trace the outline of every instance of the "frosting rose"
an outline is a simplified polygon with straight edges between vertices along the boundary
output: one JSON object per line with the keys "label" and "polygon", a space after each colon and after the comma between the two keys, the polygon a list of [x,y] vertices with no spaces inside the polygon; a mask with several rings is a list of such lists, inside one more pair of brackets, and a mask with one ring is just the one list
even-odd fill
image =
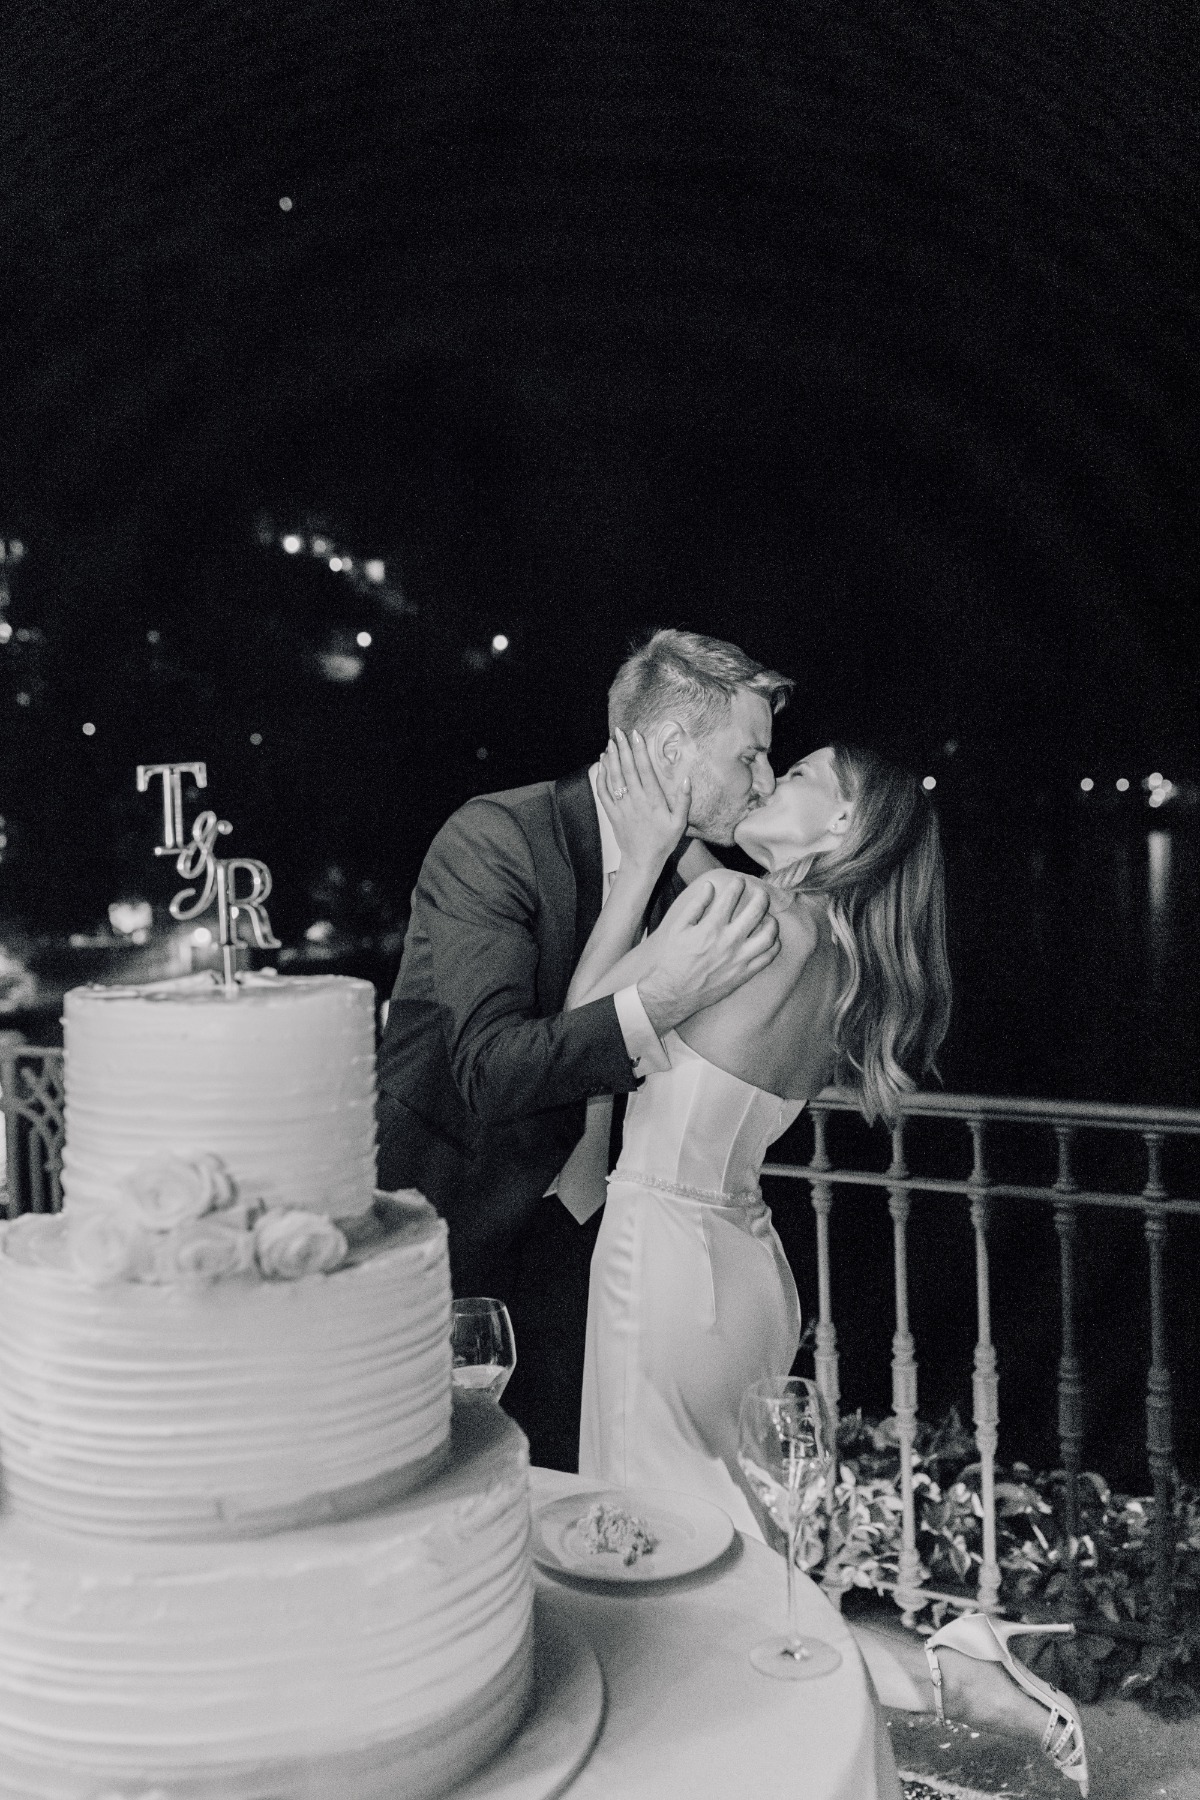
{"label": "frosting rose", "polygon": [[271,1209],[260,1218],[254,1229],[254,1248],[259,1268],[265,1277],[292,1280],[312,1274],[330,1272],[344,1262],[348,1247],[345,1235],[333,1221],[322,1215],[297,1210]]}
{"label": "frosting rose", "polygon": [[254,1268],[254,1242],[252,1234],[235,1223],[227,1223],[227,1214],[215,1214],[190,1222],[158,1236],[153,1245],[152,1275],[155,1280],[166,1283],[189,1278],[217,1279],[244,1273]]}
{"label": "frosting rose", "polygon": [[4,1254],[26,1265],[53,1267],[61,1266],[64,1235],[66,1223],[61,1214],[36,1214],[28,1213],[19,1216],[3,1227],[2,1239]]}
{"label": "frosting rose", "polygon": [[71,1265],[79,1276],[92,1285],[133,1280],[146,1271],[150,1260],[150,1239],[140,1223],[127,1212],[108,1209],[94,1209],[69,1222],[67,1230],[67,1246]]}
{"label": "frosting rose", "polygon": [[236,1197],[236,1186],[220,1158],[211,1152],[189,1157],[164,1153],[147,1158],[129,1173],[122,1185],[124,1196],[141,1224],[152,1230],[165,1231],[197,1219],[210,1212],[231,1205]]}

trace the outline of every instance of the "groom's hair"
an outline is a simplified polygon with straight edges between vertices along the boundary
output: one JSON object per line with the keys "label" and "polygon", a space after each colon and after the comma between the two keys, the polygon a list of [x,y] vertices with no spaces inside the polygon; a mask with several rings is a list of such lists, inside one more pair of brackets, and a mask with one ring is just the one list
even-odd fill
{"label": "groom's hair", "polygon": [[723,722],[737,688],[747,688],[761,695],[776,713],[786,704],[794,683],[791,679],[756,662],[734,644],[691,631],[666,628],[653,630],[640,645],[635,645],[610,686],[608,700],[608,729],[643,730],[667,717],[677,719],[696,738],[704,738]]}

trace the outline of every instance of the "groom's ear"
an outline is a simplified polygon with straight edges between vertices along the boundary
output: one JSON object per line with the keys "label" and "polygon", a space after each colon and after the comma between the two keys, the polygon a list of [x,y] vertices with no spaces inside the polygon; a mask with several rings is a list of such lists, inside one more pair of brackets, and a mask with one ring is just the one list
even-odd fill
{"label": "groom's ear", "polygon": [[653,745],[657,755],[670,772],[682,772],[689,735],[678,721],[668,719],[662,722],[653,733]]}

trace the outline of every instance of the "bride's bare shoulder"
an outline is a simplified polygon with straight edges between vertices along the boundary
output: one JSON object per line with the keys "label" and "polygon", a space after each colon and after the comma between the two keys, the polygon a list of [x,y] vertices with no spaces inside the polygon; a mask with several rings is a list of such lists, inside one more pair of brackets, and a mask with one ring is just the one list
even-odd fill
{"label": "bride's bare shoulder", "polygon": [[747,893],[768,886],[757,877],[739,872],[715,862],[710,866],[701,867],[689,875],[689,887],[696,887],[705,882],[710,884],[716,894],[725,894],[735,887]]}

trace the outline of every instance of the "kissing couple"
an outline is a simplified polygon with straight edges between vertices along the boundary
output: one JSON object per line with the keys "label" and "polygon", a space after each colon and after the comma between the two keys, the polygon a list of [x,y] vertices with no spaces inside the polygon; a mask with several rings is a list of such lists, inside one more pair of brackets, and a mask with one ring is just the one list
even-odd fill
{"label": "kissing couple", "polygon": [[[609,690],[609,743],[590,770],[469,801],[439,831],[422,865],[379,1057],[380,1185],[419,1188],[447,1220],[455,1293],[494,1295],[509,1306],[520,1356],[504,1402],[529,1437],[533,1461],[614,1482],[683,1488],[719,1503],[741,1528],[760,1532],[735,1459],[739,1400],[752,1381],[789,1374],[801,1334],[797,1289],[757,1185],[765,1152],[831,1078],[855,1091],[868,1118],[894,1116],[898,1096],[930,1067],[949,1020],[942,872],[936,813],[918,780],[869,752],[840,745],[819,747],[777,779],[769,762],[773,722],[794,684],[731,644],[688,631],[658,630],[621,665]],[[728,870],[709,849],[736,845],[763,869],[759,879]]]}
{"label": "kissing couple", "polygon": [[[951,1012],[938,815],[918,778],[871,751],[836,742],[816,748],[777,778],[770,763],[773,720],[794,684],[729,643],[693,632],[657,629],[619,668],[608,694],[608,744],[589,770],[469,801],[438,832],[423,862],[379,1056],[379,1186],[419,1188],[447,1220],[454,1292],[498,1297],[508,1305],[520,1354],[504,1403],[529,1437],[533,1462],[590,1476],[609,1487],[670,1487],[717,1503],[745,1533],[764,1536],[737,1461],[739,1402],[753,1381],[788,1375],[798,1351],[801,1318],[794,1280],[758,1185],[765,1152],[830,1080],[853,1093],[867,1119],[895,1120],[900,1099],[931,1069]],[[929,1642],[930,1678],[922,1703],[984,1726],[1038,1737],[1058,1768],[1088,1792],[1082,1730],[1072,1705],[1011,1659],[1005,1627],[975,1613],[956,1620]],[[753,878],[724,867],[708,846],[736,846],[763,871]]]}

